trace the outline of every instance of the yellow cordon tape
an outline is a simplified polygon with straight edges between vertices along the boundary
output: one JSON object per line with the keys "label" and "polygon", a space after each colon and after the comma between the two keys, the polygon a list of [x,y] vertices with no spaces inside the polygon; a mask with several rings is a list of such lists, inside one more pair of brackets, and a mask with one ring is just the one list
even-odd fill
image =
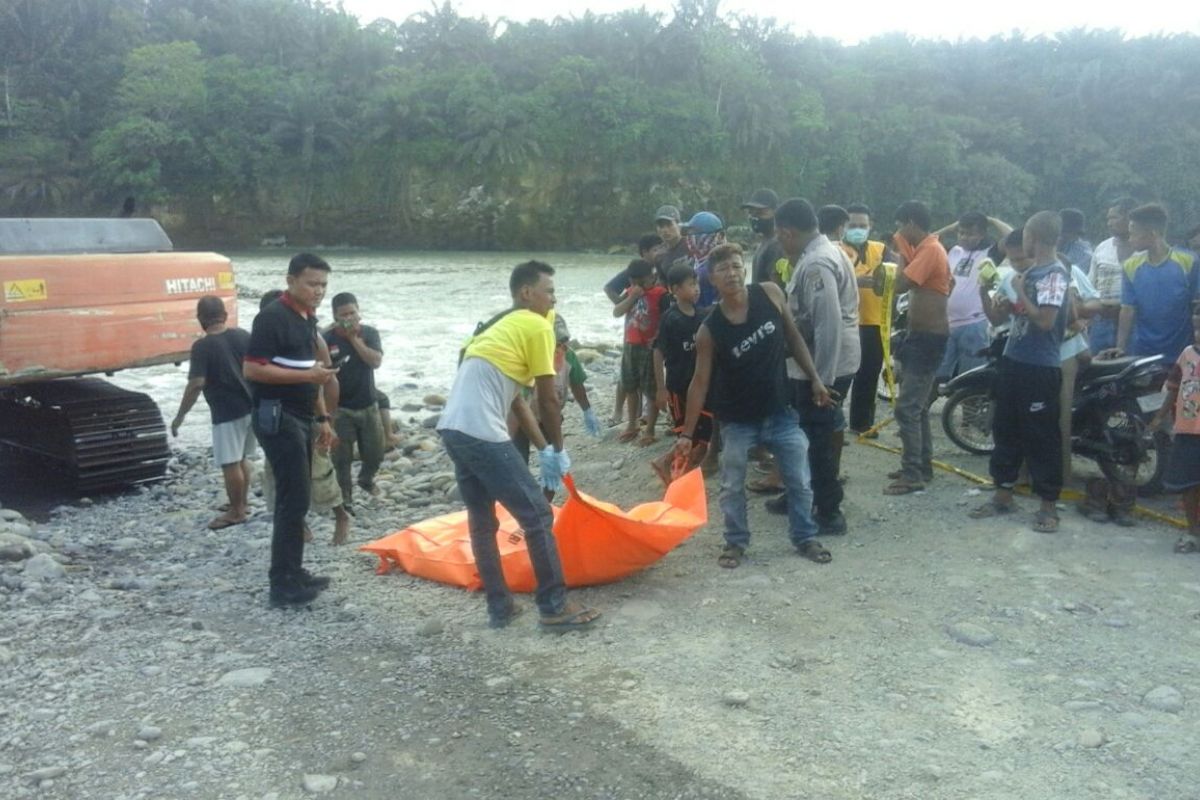
{"label": "yellow cordon tape", "polygon": [[[890,402],[894,409],[897,397],[890,347],[892,313],[897,265],[884,262],[884,281],[883,312],[881,330],[885,377],[889,392]],[[885,419],[857,437],[857,443],[895,454],[902,454],[902,449],[882,444],[867,438],[895,421],[893,416]],[[991,479],[937,460],[931,462],[935,468],[958,476],[979,485],[992,485]],[[1134,510],[1141,516],[1173,526],[1186,529],[1189,525],[1184,519],[1137,505]],[[1062,489],[1060,499],[1075,501],[1084,499],[1084,495],[1076,490]],[[1029,488],[1019,487],[1017,492],[1024,495],[1031,495]]]}

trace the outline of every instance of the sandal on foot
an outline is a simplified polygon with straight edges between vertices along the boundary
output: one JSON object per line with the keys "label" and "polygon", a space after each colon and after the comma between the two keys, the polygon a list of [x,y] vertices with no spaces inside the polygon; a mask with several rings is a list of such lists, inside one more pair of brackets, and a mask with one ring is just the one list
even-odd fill
{"label": "sandal on foot", "polygon": [[1192,536],[1181,536],[1174,545],[1174,552],[1178,554],[1187,554],[1200,552],[1200,540]]}
{"label": "sandal on foot", "polygon": [[745,487],[751,492],[761,494],[772,494],[785,491],[785,487],[780,483],[764,478],[750,481]]}
{"label": "sandal on foot", "polygon": [[219,530],[246,522],[247,517],[233,518],[223,514],[210,521],[207,526],[209,530]]}
{"label": "sandal on foot", "polygon": [[507,613],[502,617],[496,617],[489,615],[488,626],[493,629],[501,629],[506,627],[514,620],[525,612],[526,608],[524,604],[514,601],[511,604]]}
{"label": "sandal on foot", "polygon": [[990,500],[968,513],[968,516],[972,519],[983,519],[1008,514],[1014,511],[1014,507],[1012,503],[998,503]]}
{"label": "sandal on foot", "polygon": [[797,553],[815,563],[823,564],[828,563],[832,560],[832,555],[817,539],[810,539],[797,545]]}
{"label": "sandal on foot", "polygon": [[1057,531],[1059,526],[1059,519],[1056,513],[1043,510],[1039,510],[1036,514],[1032,529],[1037,532],[1046,533],[1052,533]]}
{"label": "sandal on foot", "polygon": [[627,443],[634,440],[638,435],[638,430],[631,430],[627,428],[617,437],[617,441],[621,443]]}
{"label": "sandal on foot", "polygon": [[890,496],[898,496],[905,495],[925,490],[925,483],[915,482],[915,483],[902,478],[896,480],[883,489],[883,494]]}
{"label": "sandal on foot", "polygon": [[551,632],[564,632],[589,628],[601,615],[600,611],[583,606],[573,604],[567,606],[563,611],[555,615],[542,615],[539,620],[539,627],[542,631]]}
{"label": "sandal on foot", "polygon": [[744,549],[735,545],[727,545],[722,551],[718,559],[718,565],[723,568],[728,569],[733,569],[739,567],[744,554]]}
{"label": "sandal on foot", "polygon": [[638,447],[646,447],[655,444],[658,440],[656,435],[648,433],[641,436],[636,443]]}

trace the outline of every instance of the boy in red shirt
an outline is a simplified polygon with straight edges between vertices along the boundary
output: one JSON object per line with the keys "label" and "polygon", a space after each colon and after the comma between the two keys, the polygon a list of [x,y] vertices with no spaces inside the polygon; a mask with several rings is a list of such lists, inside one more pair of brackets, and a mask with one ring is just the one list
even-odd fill
{"label": "boy in red shirt", "polygon": [[647,398],[645,421],[646,429],[638,443],[642,447],[656,442],[655,429],[658,411],[655,401],[656,391],[652,347],[657,334],[666,288],[657,285],[653,265],[642,259],[635,259],[628,265],[627,274],[631,284],[613,310],[614,317],[625,316],[625,334],[621,368],[621,383],[626,392],[629,424],[618,440],[624,443],[633,440],[638,435],[638,422],[643,402],[643,397]]}

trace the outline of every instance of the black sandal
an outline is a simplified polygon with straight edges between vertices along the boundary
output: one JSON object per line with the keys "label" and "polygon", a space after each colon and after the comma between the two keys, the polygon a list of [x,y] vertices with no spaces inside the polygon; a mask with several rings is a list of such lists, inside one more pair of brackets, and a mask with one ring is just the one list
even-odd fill
{"label": "black sandal", "polygon": [[802,556],[816,563],[823,564],[829,563],[832,559],[832,555],[817,539],[810,539],[797,545],[797,552]]}
{"label": "black sandal", "polygon": [[728,569],[733,569],[739,567],[745,552],[742,547],[734,545],[726,545],[718,558],[718,565],[723,568]]}

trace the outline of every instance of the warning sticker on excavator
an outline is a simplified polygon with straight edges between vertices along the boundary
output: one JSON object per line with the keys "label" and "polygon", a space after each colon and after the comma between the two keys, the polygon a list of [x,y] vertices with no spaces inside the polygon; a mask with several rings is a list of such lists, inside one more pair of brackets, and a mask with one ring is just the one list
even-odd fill
{"label": "warning sticker on excavator", "polygon": [[24,280],[7,281],[3,283],[5,301],[11,303],[47,300],[48,295],[45,281],[41,279],[22,279]]}
{"label": "warning sticker on excavator", "polygon": [[231,290],[236,288],[234,276],[232,272],[218,272],[217,280],[218,286],[221,290]]}

